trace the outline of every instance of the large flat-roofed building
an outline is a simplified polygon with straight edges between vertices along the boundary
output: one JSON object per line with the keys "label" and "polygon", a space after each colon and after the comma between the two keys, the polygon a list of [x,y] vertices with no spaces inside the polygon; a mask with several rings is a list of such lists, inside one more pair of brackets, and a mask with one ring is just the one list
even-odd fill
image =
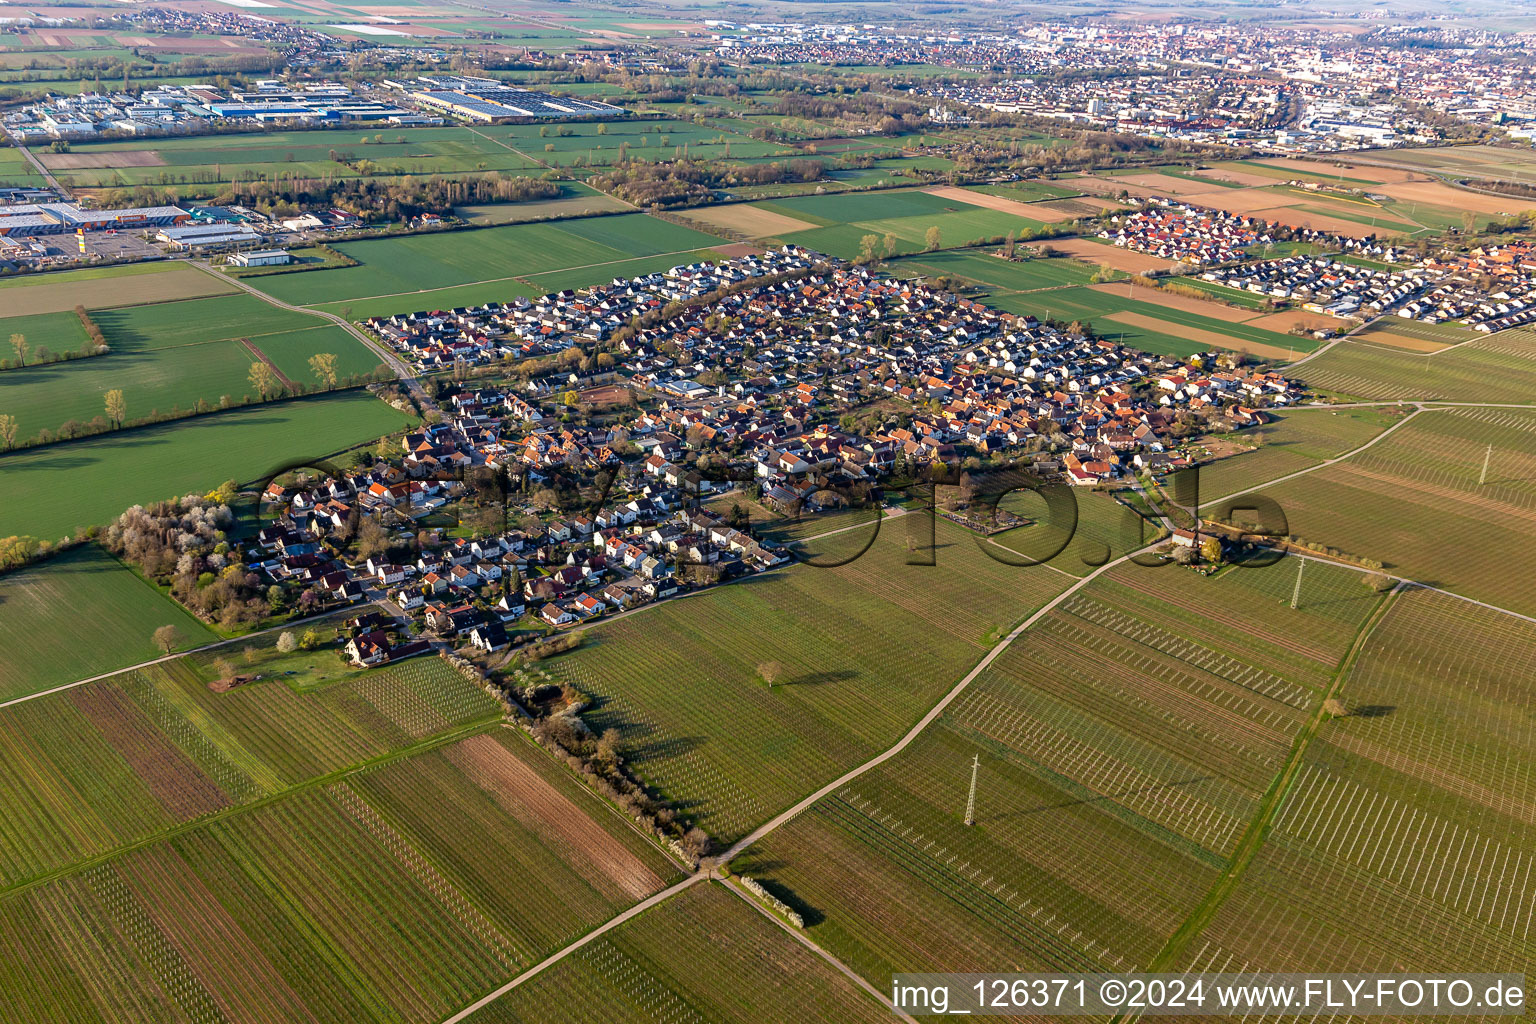
{"label": "large flat-roofed building", "polygon": [[176,206],[162,206],[108,210],[83,210],[73,204],[63,203],[39,203],[0,207],[0,236],[30,236],[69,233],[77,231],[130,230],[172,226],[185,223],[191,218],[188,212]]}
{"label": "large flat-roofed building", "polygon": [[169,244],[174,250],[191,250],[227,247],[258,242],[263,237],[248,225],[241,223],[204,223],[163,228],[157,235],[158,240]]}
{"label": "large flat-roofed building", "polygon": [[236,266],[247,267],[281,265],[292,263],[292,256],[286,249],[270,249],[255,251],[239,252],[228,257],[228,262]]}
{"label": "large flat-roofed building", "polygon": [[446,112],[467,120],[490,123],[527,119],[595,118],[623,114],[623,108],[598,101],[568,97],[559,97],[512,86],[496,80],[452,75],[421,76],[411,85],[403,87],[417,104]]}

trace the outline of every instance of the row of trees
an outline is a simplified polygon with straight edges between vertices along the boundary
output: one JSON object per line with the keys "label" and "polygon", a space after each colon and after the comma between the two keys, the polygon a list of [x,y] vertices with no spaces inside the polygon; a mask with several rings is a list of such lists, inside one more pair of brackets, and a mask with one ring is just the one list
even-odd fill
{"label": "row of trees", "polygon": [[23,332],[14,332],[8,337],[8,348],[14,358],[0,358],[0,370],[42,365],[107,354],[110,350],[105,338],[100,329],[82,307],[77,306],[75,312],[80,319],[88,339],[78,350],[54,352],[40,345],[35,348]]}
{"label": "row of trees", "polygon": [[[128,418],[128,400],[122,388],[108,389],[103,396],[104,414],[85,422],[74,419],[67,420],[55,431],[45,429],[19,446],[27,447],[100,434],[130,426],[136,427],[220,411],[250,402],[249,395],[236,404],[225,394],[216,406],[201,398],[191,411],[181,411],[178,405],[168,415],[153,409],[145,416],[130,422]],[[306,393],[307,389],[283,380],[270,363],[258,360],[251,364],[247,378],[260,402],[269,401],[290,392],[297,394]],[[333,390],[342,384],[335,353],[316,353],[309,358],[309,366],[317,382],[316,389]],[[7,450],[18,447],[19,422],[13,414],[0,414],[0,444]],[[387,369],[381,367],[375,374],[387,374]]]}
{"label": "row of trees", "polygon": [[[210,201],[222,205],[241,204],[273,217],[293,216],[305,209],[323,207],[344,209],[369,222],[399,221],[426,213],[449,214],[456,205],[495,202],[519,202],[560,197],[564,190],[551,173],[542,177],[507,175],[492,171],[455,178],[396,176],[367,160],[369,177],[327,175],[319,177],[283,174],[263,178],[222,180],[222,172],[216,169],[206,177]],[[177,200],[175,189],[152,185],[107,190],[100,199],[103,206],[150,205]],[[170,179],[163,183],[164,187],[180,183]]]}
{"label": "row of trees", "polygon": [[20,423],[13,414],[0,414],[0,446],[7,450],[19,447],[31,447],[100,434],[129,427],[139,427],[218,412],[256,402],[267,402],[286,395],[298,396],[318,390],[330,391],[342,386],[352,386],[374,380],[393,379],[387,368],[381,365],[371,374],[341,378],[334,353],[316,353],[307,361],[317,383],[312,388],[285,379],[267,362],[259,360],[251,363],[247,378],[256,397],[246,394],[236,401],[229,395],[222,396],[216,404],[201,397],[190,411],[176,406],[167,414],[152,408],[147,415],[129,421],[127,396],[121,388],[109,389],[103,396],[104,414],[85,422],[75,419],[68,419],[55,430],[43,429],[30,438],[18,442]]}
{"label": "row of trees", "polygon": [[593,178],[591,184],[634,204],[644,206],[676,207],[696,204],[711,199],[713,191],[721,187],[817,181],[825,174],[826,166],[822,161],[806,159],[739,165],[715,161],[683,158],[675,160],[655,162],[623,159],[608,171]]}

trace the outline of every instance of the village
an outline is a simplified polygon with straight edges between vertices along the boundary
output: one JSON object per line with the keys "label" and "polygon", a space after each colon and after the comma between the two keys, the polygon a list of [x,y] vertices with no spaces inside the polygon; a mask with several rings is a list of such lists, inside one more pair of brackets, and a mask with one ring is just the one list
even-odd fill
{"label": "village", "polygon": [[[304,591],[312,608],[372,600],[386,612],[355,623],[347,656],[368,667],[452,644],[488,656],[605,615],[790,564],[790,550],[763,536],[761,515],[795,517],[848,507],[878,508],[925,466],[941,465],[969,472],[1020,465],[1080,488],[1113,484],[1141,473],[1160,475],[1190,465],[1181,441],[1209,430],[1242,430],[1301,397],[1300,388],[1277,373],[1242,368],[1230,355],[1178,360],[1141,353],[1063,326],[998,311],[918,281],[892,278],[793,246],[715,263],[698,263],[586,290],[471,308],[377,318],[367,326],[422,368],[450,366],[463,381],[441,386],[442,417],[404,435],[396,449],[373,452],[349,474],[274,480],[262,494],[263,527],[252,536],[246,561],[277,585]],[[541,366],[524,380],[503,367]]]}
{"label": "village", "polygon": [[1528,242],[1520,241],[1417,257],[1402,250],[1384,246],[1371,257],[1394,268],[1374,266],[1335,256],[1292,256],[1207,269],[1199,274],[1200,279],[1282,302],[1294,303],[1309,311],[1347,318],[1364,319],[1384,314],[1428,324],[1458,323],[1481,333],[1491,333],[1536,322],[1536,262]]}

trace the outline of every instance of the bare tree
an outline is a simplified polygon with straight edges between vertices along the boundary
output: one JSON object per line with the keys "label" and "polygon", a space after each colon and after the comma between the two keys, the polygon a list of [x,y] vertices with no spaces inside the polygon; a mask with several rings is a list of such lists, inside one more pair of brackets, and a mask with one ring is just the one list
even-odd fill
{"label": "bare tree", "polygon": [[18,360],[21,366],[25,366],[27,357],[30,347],[24,334],[17,332],[10,335],[10,345],[15,352]]}
{"label": "bare tree", "polygon": [[182,641],[179,631],[172,625],[167,624],[159,627],[154,630],[152,637],[154,644],[166,654],[170,654]]}
{"label": "bare tree", "polygon": [[1346,717],[1350,714],[1349,710],[1342,700],[1335,698],[1327,698],[1323,704],[1323,709],[1326,714],[1334,718]]}
{"label": "bare tree", "polygon": [[620,748],[621,738],[619,732],[616,728],[609,728],[604,731],[599,739],[597,747],[597,757],[601,760],[611,764],[617,764],[620,759]]}
{"label": "bare tree", "polygon": [[758,665],[757,670],[760,677],[771,687],[783,676],[784,670],[783,665],[777,661],[768,661]]}
{"label": "bare tree", "polygon": [[362,522],[358,532],[357,545],[359,557],[365,559],[380,555],[388,549],[391,543],[391,538],[385,527],[375,517],[367,517]]}
{"label": "bare tree", "polygon": [[689,828],[683,838],[683,846],[696,857],[701,857],[707,853],[710,847],[710,837],[702,830],[696,827]]}

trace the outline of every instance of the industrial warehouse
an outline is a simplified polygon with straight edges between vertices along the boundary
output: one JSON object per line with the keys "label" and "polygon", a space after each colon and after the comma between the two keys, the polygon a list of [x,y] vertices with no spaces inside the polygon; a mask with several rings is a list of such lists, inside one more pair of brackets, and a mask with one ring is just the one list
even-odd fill
{"label": "industrial warehouse", "polygon": [[625,113],[624,108],[599,101],[552,95],[511,86],[497,80],[450,75],[420,76],[411,84],[392,82],[385,83],[408,93],[410,100],[418,105],[443,111],[462,119],[486,123],[498,123],[541,118],[588,118],[617,116]]}
{"label": "industrial warehouse", "polygon": [[0,237],[25,237],[70,233],[78,231],[129,230],[170,227],[187,223],[192,215],[178,206],[163,206],[100,210],[85,210],[71,203],[42,203],[38,204],[22,204],[0,207]]}

